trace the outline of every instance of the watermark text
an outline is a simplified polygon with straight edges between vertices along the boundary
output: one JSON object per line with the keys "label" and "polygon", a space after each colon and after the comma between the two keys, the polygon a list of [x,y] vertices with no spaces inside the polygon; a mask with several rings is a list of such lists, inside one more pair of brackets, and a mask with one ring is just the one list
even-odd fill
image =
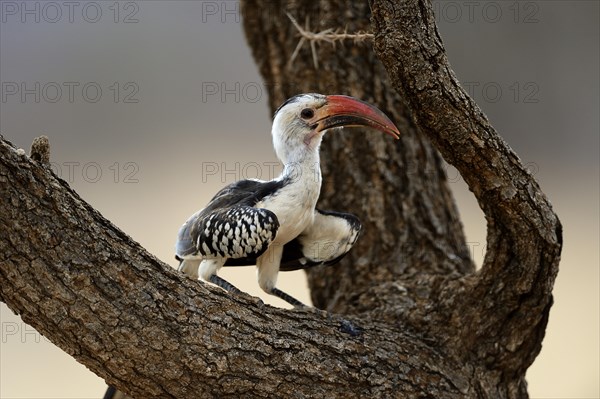
{"label": "watermark text", "polygon": [[66,161],[61,163],[51,162],[50,166],[53,172],[59,177],[65,180],[70,184],[80,179],[88,183],[97,183],[103,181],[110,181],[114,183],[124,183],[126,184],[139,183],[139,179],[137,175],[139,171],[139,165],[135,162],[125,162],[123,163],[115,162],[110,165],[103,165],[97,162]]}
{"label": "watermark text", "polygon": [[89,23],[97,23],[103,20],[109,20],[115,23],[135,23],[139,22],[138,15],[140,8],[138,2],[132,1],[121,2],[121,1],[43,1],[0,1],[1,23],[57,23],[64,22],[73,23],[81,21]]}
{"label": "watermark text", "polygon": [[97,82],[78,82],[74,81],[60,82],[47,82],[3,81],[0,86],[0,97],[2,103],[16,102],[25,103],[73,103],[78,102],[93,103],[97,103],[104,99],[116,103],[139,103],[138,92],[139,94],[139,85],[134,82],[114,82],[108,85],[104,85]]}

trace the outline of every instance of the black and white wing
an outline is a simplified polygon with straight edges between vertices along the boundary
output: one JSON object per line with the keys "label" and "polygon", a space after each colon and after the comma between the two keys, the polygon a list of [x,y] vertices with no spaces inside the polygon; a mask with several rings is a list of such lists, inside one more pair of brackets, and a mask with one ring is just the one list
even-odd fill
{"label": "black and white wing", "polygon": [[220,257],[225,258],[258,257],[266,250],[276,235],[279,224],[274,213],[266,209],[243,206],[234,206],[227,209],[218,209],[208,214],[200,213],[189,219],[180,231],[180,238],[177,243],[176,250],[178,257],[183,258],[193,256],[212,258]]}
{"label": "black and white wing", "polygon": [[214,258],[241,258],[250,257],[255,258],[261,255],[275,238],[279,225],[276,215],[267,209],[253,207],[257,202],[270,192],[277,189],[278,182],[263,182],[251,180],[244,180],[225,187],[209,202],[208,206],[190,217],[180,229],[176,246],[176,257],[180,259],[201,257]]}
{"label": "black and white wing", "polygon": [[[340,261],[350,250],[358,238],[362,227],[358,218],[353,214],[328,211],[323,211],[316,209],[314,223],[293,240],[284,245],[279,271],[292,271],[320,265],[331,265]],[[256,257],[244,257],[226,260],[225,266],[247,266],[256,264]]]}
{"label": "black and white wing", "polygon": [[280,271],[291,271],[321,265],[331,265],[337,263],[347,254],[358,239],[362,226],[359,219],[353,214],[329,211],[322,211],[316,208],[314,223],[305,230],[296,238],[284,246],[282,260],[280,266]]}

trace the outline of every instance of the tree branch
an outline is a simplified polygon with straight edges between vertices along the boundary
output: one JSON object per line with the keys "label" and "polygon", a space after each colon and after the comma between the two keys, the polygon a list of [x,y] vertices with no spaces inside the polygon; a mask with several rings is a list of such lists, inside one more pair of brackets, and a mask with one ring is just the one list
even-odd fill
{"label": "tree branch", "polygon": [[305,41],[308,41],[310,45],[315,69],[319,68],[315,44],[321,42],[327,42],[334,46],[335,46],[337,42],[342,42],[345,40],[351,40],[357,43],[374,38],[372,33],[361,32],[350,34],[345,31],[341,32],[338,30],[329,29],[316,33],[310,31],[309,21],[308,16],[306,22],[306,28],[302,28],[298,22],[290,14],[286,14],[300,35],[301,37],[289,61],[290,65],[293,63],[299,51],[302,47]]}
{"label": "tree branch", "polygon": [[[481,272],[466,279],[467,289],[454,315],[465,321],[460,343],[497,366],[517,368],[522,373],[531,363],[540,348],[552,299],[551,292],[558,268],[562,243],[561,226],[549,202],[530,173],[492,127],[485,115],[460,85],[448,62],[442,42],[435,23],[431,2],[426,0],[408,0],[395,3],[374,0],[372,6],[375,29],[375,51],[386,67],[394,86],[408,102],[418,126],[432,141],[448,162],[456,167],[475,195],[488,221],[487,251]],[[537,350],[532,351],[525,343],[533,340]],[[488,313],[491,317],[481,320],[482,312]],[[523,345],[527,354],[521,352]]]}
{"label": "tree branch", "polygon": [[418,392],[429,392],[432,396],[459,397],[470,387],[464,377],[452,373],[459,365],[429,344],[406,332],[368,319],[352,319],[352,323],[360,327],[359,335],[340,317],[317,311],[289,311],[262,305],[251,297],[231,295],[217,288],[188,279],[155,258],[86,203],[48,168],[37,164],[0,139],[0,230],[9,233],[0,235],[0,298],[26,322],[110,384],[135,397],[291,397],[297,394],[310,397],[389,397],[400,394],[410,397]]}
{"label": "tree branch", "polygon": [[[320,207],[357,212],[366,226],[361,240],[340,266],[310,270],[309,277],[314,303],[347,315],[346,319],[317,311],[285,311],[266,306],[247,296],[237,296],[181,276],[153,256],[94,210],[44,165],[36,163],[0,139],[0,298],[26,321],[83,364],[121,390],[140,397],[452,397],[526,398],[525,371],[539,352],[552,301],[551,292],[557,271],[561,247],[561,225],[538,185],[459,84],[448,64],[429,1],[372,2],[374,29],[368,29],[369,6],[359,2],[274,3],[270,0],[247,0],[242,2],[246,34],[260,69],[268,84],[272,108],[294,93],[314,91],[353,95],[376,103],[391,116],[404,134],[395,146],[376,136],[365,140],[365,132],[329,136],[322,145],[324,180]],[[482,270],[475,273],[437,150],[458,169],[476,196],[488,220],[488,247]],[[286,67],[295,46],[294,28],[285,14],[268,13],[274,5],[302,21],[309,15],[324,28],[346,26],[352,31],[374,31],[375,54],[367,46],[317,49],[321,68],[314,71],[308,50],[300,48],[292,70]],[[346,195],[336,195],[343,186]]]}

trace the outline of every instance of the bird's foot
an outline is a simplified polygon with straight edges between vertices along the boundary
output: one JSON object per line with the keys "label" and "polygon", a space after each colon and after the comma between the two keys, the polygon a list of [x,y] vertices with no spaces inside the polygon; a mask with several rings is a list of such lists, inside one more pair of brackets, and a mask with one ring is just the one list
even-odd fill
{"label": "bird's foot", "polygon": [[341,319],[340,322],[340,326],[339,328],[341,332],[348,334],[353,337],[358,337],[363,334],[362,333],[362,328],[358,326],[350,321],[345,319]]}
{"label": "bird's foot", "polygon": [[263,306],[264,308],[265,304],[263,300],[261,298],[252,296],[252,300],[257,306],[262,308]]}
{"label": "bird's foot", "polygon": [[324,310],[313,307],[306,307],[302,309],[312,313],[317,314],[331,322],[332,321],[340,324],[338,328],[341,333],[347,334],[354,338],[362,336],[363,330],[360,326],[359,327],[356,323]]}

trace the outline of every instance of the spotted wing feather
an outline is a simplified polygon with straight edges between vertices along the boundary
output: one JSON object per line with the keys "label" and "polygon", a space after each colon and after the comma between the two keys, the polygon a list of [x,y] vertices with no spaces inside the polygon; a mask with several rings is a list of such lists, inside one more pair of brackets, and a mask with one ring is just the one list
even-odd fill
{"label": "spotted wing feather", "polygon": [[177,255],[182,258],[188,256],[198,256],[210,258],[216,257],[227,258],[258,257],[266,250],[275,237],[279,226],[278,221],[274,213],[266,209],[243,206],[237,206],[225,209],[219,209],[207,214],[202,213],[194,216],[181,228],[177,251]]}
{"label": "spotted wing feather", "polygon": [[266,182],[254,180],[242,180],[225,187],[214,196],[206,207],[190,217],[180,229],[176,246],[176,255],[178,259],[189,257],[225,257],[229,258],[250,257],[255,258],[264,252],[275,237],[279,225],[276,215],[267,209],[253,207],[258,201],[275,192],[288,182],[284,180]]}

